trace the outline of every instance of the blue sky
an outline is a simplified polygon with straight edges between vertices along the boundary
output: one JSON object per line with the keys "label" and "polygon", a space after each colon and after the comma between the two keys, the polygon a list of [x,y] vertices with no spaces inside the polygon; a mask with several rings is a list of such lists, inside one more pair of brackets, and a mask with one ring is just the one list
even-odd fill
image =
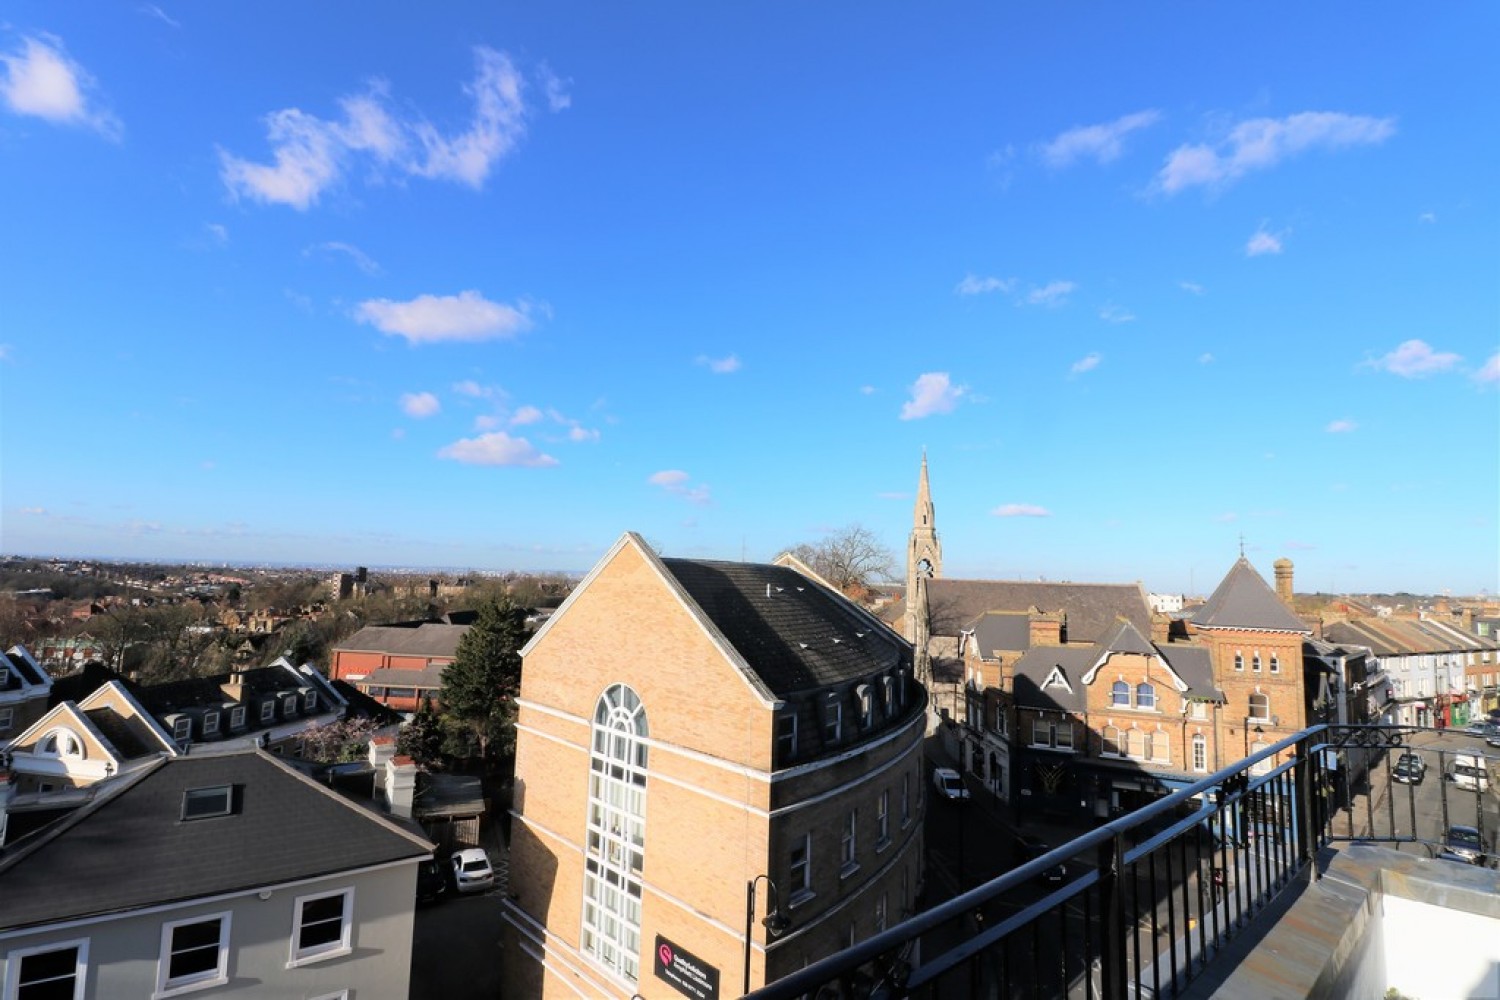
{"label": "blue sky", "polygon": [[928,453],[947,575],[1143,582],[1152,590],[1208,592],[1244,547],[1265,576],[1279,555],[1296,561],[1298,590],[1495,592],[1500,585],[1500,228],[1495,5],[1207,5],[582,4],[180,3],[55,4],[22,0],[0,24],[0,552],[220,561],[584,570],[627,528],[673,555],[757,559],[855,522],[903,550],[922,449]]}

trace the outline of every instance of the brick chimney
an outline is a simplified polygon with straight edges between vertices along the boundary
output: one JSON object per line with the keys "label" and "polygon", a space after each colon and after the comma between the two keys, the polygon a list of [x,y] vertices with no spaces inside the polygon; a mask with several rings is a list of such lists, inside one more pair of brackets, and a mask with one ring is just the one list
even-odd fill
{"label": "brick chimney", "polygon": [[1170,641],[1171,619],[1169,615],[1162,613],[1154,613],[1151,618],[1151,642],[1162,646]]}
{"label": "brick chimney", "polygon": [[1063,644],[1062,633],[1065,622],[1065,615],[1059,612],[1053,613],[1044,613],[1035,607],[1031,607],[1028,619],[1030,643],[1031,647],[1042,646],[1057,646]]}
{"label": "brick chimney", "polygon": [[1275,581],[1275,588],[1278,598],[1290,609],[1294,604],[1293,575],[1293,562],[1289,559],[1284,557],[1275,561],[1274,565]]}

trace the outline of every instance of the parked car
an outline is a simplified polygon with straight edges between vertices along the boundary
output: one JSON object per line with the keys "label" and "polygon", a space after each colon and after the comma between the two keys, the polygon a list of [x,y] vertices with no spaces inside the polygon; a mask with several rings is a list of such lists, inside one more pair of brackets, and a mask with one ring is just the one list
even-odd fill
{"label": "parked car", "polygon": [[[1034,835],[1027,834],[1016,837],[1017,863],[1023,863],[1041,857],[1053,849]],[[1061,883],[1066,877],[1066,865],[1060,862],[1043,870],[1037,877],[1039,881],[1050,883]]]}
{"label": "parked car", "polygon": [[1425,776],[1427,766],[1423,758],[1415,752],[1402,753],[1392,768],[1391,775],[1394,781],[1410,784],[1419,784]]}
{"label": "parked car", "polygon": [[1483,845],[1479,832],[1475,827],[1463,825],[1454,825],[1449,827],[1445,837],[1443,854],[1451,855],[1473,864],[1482,864],[1484,855]]}
{"label": "parked car", "polygon": [[1486,743],[1490,746],[1500,747],[1500,723],[1494,722],[1490,722],[1487,727],[1485,737]]}
{"label": "parked car", "polygon": [[1452,756],[1452,766],[1447,776],[1458,788],[1483,792],[1488,790],[1489,784],[1487,761],[1482,755],[1471,753],[1459,753]]}
{"label": "parked car", "polygon": [[451,862],[455,888],[460,893],[472,893],[486,891],[494,886],[494,871],[485,852],[478,848],[467,848],[454,853],[451,857]]}
{"label": "parked car", "polygon": [[416,899],[418,903],[427,903],[436,902],[446,895],[448,888],[448,875],[437,858],[429,858],[419,863],[417,877]]}
{"label": "parked car", "polygon": [[933,782],[939,796],[950,801],[966,801],[970,799],[970,793],[961,776],[957,771],[951,768],[939,767],[933,771]]}

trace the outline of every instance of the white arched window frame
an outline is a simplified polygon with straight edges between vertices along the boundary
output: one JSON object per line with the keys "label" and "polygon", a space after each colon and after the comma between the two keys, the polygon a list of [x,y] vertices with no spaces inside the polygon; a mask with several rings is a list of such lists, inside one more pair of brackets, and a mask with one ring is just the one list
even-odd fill
{"label": "white arched window frame", "polygon": [[1237,650],[1234,655],[1233,666],[1235,671],[1244,671],[1244,660],[1242,652]]}
{"label": "white arched window frame", "polygon": [[1171,742],[1170,735],[1164,731],[1158,731],[1150,735],[1149,744],[1151,760],[1158,763],[1171,763]]}
{"label": "white arched window frame", "polygon": [[1281,669],[1279,657],[1276,653],[1271,653],[1269,666],[1271,674],[1279,673]]}
{"label": "white arched window frame", "polygon": [[1252,672],[1261,672],[1262,668],[1262,660],[1261,655],[1258,650],[1253,653],[1252,660]]}
{"label": "white arched window frame", "polygon": [[1205,735],[1197,734],[1192,737],[1192,769],[1197,772],[1207,772],[1207,741]]}
{"label": "white arched window frame", "polygon": [[1251,721],[1268,722],[1271,718],[1270,701],[1268,695],[1258,692],[1250,695],[1248,701],[1248,714]]}
{"label": "white arched window frame", "polygon": [[1144,682],[1136,686],[1136,708],[1144,710],[1156,710],[1156,693],[1153,685]]}
{"label": "white arched window frame", "polygon": [[1118,680],[1111,685],[1111,704],[1116,707],[1130,707],[1131,703],[1130,696],[1130,686],[1125,680]]}
{"label": "white arched window frame", "polygon": [[1111,725],[1104,728],[1101,735],[1102,744],[1101,751],[1102,755],[1117,756],[1123,755],[1120,743],[1120,730],[1116,727]]}
{"label": "white arched window frame", "polygon": [[82,742],[72,730],[65,728],[58,728],[49,732],[38,744],[38,752],[47,755],[62,757],[85,758],[86,753]]}
{"label": "white arched window frame", "polygon": [[643,704],[632,688],[617,684],[606,690],[597,703],[592,727],[581,949],[610,970],[633,983],[639,981],[641,912],[649,729]]}

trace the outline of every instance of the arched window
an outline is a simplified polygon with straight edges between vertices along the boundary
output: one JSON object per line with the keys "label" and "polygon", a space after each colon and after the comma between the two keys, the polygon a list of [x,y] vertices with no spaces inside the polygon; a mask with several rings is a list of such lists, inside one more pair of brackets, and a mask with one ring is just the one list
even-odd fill
{"label": "arched window", "polygon": [[1243,671],[1244,667],[1244,659],[1242,653],[1239,651],[1235,651],[1233,665],[1235,671]]}
{"label": "arched window", "polygon": [[85,757],[83,746],[75,734],[70,730],[65,728],[58,728],[48,733],[38,745],[38,752],[47,755],[65,757]]}
{"label": "arched window", "polygon": [[1146,734],[1138,729],[1132,729],[1127,734],[1127,756],[1137,759],[1146,759],[1148,755]]}
{"label": "arched window", "polygon": [[1171,742],[1170,735],[1164,731],[1159,731],[1150,735],[1150,759],[1159,763],[1171,763]]}
{"label": "arched window", "polygon": [[1281,668],[1278,655],[1273,653],[1270,657],[1270,673],[1279,673]]}
{"label": "arched window", "polygon": [[1195,772],[1207,772],[1207,738],[1201,734],[1192,736],[1192,767]]}
{"label": "arched window", "polygon": [[1253,655],[1252,660],[1252,672],[1261,672],[1262,668],[1262,659],[1260,654],[1257,650]]}
{"label": "arched window", "polygon": [[1130,685],[1126,682],[1121,680],[1113,683],[1111,690],[1111,704],[1117,707],[1130,707]]}
{"label": "arched window", "polygon": [[1249,696],[1249,718],[1258,721],[1270,721],[1269,695],[1254,693]]}
{"label": "arched window", "polygon": [[1100,752],[1104,755],[1118,756],[1122,755],[1120,744],[1120,732],[1118,728],[1113,726],[1108,726],[1103,729],[1101,737],[1102,743]]}
{"label": "arched window", "polygon": [[599,698],[593,722],[582,931],[582,951],[633,983],[639,980],[639,966],[648,728],[646,714],[638,696],[631,688],[619,684],[612,686]]}
{"label": "arched window", "polygon": [[1154,686],[1148,683],[1140,683],[1136,689],[1136,707],[1145,710],[1155,710],[1156,700]]}

